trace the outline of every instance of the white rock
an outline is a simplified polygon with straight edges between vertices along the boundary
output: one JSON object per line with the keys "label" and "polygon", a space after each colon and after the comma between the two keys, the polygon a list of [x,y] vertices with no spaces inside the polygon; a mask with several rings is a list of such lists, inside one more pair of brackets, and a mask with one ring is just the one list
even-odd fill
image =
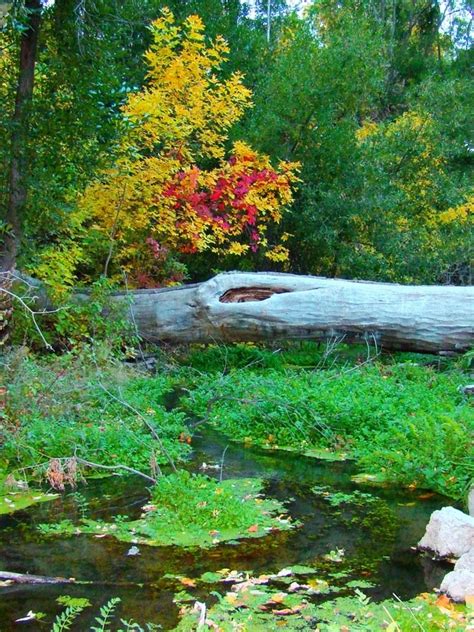
{"label": "white rock", "polygon": [[454,571],[461,570],[467,570],[474,573],[474,548],[468,552],[462,555],[457,561],[454,567]]}
{"label": "white rock", "polygon": [[446,593],[452,600],[459,602],[463,602],[468,595],[474,595],[474,573],[468,570],[462,569],[460,570],[455,570],[448,573],[444,578],[439,591]]}
{"label": "white rock", "polygon": [[440,510],[435,511],[431,516],[425,534],[418,544],[419,548],[431,551],[440,557],[460,557],[474,548],[474,518],[452,507],[445,507]]}
{"label": "white rock", "polygon": [[474,487],[472,487],[468,495],[468,507],[469,515],[474,517]]}
{"label": "white rock", "polygon": [[136,546],[132,546],[128,551],[126,554],[128,556],[133,556],[140,555],[140,551],[138,547]]}

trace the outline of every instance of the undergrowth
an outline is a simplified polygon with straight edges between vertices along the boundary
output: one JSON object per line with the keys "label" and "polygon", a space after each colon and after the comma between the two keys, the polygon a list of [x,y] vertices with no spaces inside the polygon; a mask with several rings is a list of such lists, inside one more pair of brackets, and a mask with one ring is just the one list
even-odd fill
{"label": "undergrowth", "polygon": [[[191,366],[200,366],[199,373],[183,404],[188,413],[211,423],[234,440],[271,448],[291,448],[304,452],[312,448],[323,448],[344,453],[355,460],[365,472],[380,474],[388,482],[426,487],[456,498],[462,497],[474,474],[474,451],[472,441],[474,430],[474,409],[460,388],[470,378],[455,363],[437,362],[436,358],[414,354],[401,354],[394,357],[369,359],[362,356],[360,348],[325,356],[313,347],[313,358],[305,345],[302,352],[272,352],[251,347],[249,352],[241,345],[225,352],[217,347],[189,357]],[[208,359],[208,371],[201,371]]]}
{"label": "undergrowth", "polygon": [[184,470],[161,477],[152,489],[150,502],[144,506],[142,516],[137,520],[129,520],[127,516],[116,516],[113,522],[108,523],[84,518],[77,525],[68,519],[58,523],[40,525],[39,530],[46,535],[77,535],[82,533],[110,535],[122,541],[145,544],[155,546],[174,545],[190,547],[207,547],[234,539],[262,537],[273,531],[285,531],[295,526],[286,514],[284,506],[277,500],[264,497],[261,492],[263,483],[260,479],[228,479],[221,482],[200,474],[191,474]]}
{"label": "undergrowth", "polygon": [[165,396],[175,385],[175,379],[167,373],[159,374],[151,381],[146,375],[127,368],[101,348],[86,348],[82,352],[50,357],[46,359],[34,357],[22,348],[4,358],[0,371],[0,383],[8,384],[7,398],[2,410],[0,466],[25,478],[45,478],[51,470],[51,460],[72,459],[76,458],[96,463],[97,467],[82,468],[80,475],[104,474],[100,466],[122,465],[147,473],[166,463],[183,460],[189,451],[189,445],[177,439],[186,431],[183,412],[167,411],[163,404]]}
{"label": "undergrowth", "polygon": [[[474,431],[473,404],[460,388],[469,381],[468,364],[421,354],[382,356],[368,347],[303,343],[275,349],[249,345],[194,347],[169,354],[159,353],[155,377],[127,368],[102,347],[85,347],[82,351],[41,359],[31,355],[22,348],[5,357],[0,368],[0,381],[8,385],[8,395],[2,410],[0,468],[20,473],[25,478],[45,477],[51,460],[75,457],[95,463],[130,467],[142,472],[155,473],[161,465],[186,458],[191,440],[184,416],[212,424],[232,439],[268,448],[283,448],[317,455],[320,451],[356,459],[359,468],[388,482],[429,488],[460,499],[474,476],[474,451],[471,438]],[[187,393],[180,401],[181,409],[167,410],[164,404],[167,393],[185,384]]]}

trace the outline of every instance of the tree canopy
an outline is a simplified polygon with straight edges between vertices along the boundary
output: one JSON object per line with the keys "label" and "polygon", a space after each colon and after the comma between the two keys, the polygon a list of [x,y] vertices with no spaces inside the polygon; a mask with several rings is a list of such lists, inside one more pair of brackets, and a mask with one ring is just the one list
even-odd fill
{"label": "tree canopy", "polygon": [[149,287],[208,277],[213,271],[229,269],[288,269],[295,272],[407,282],[469,282],[472,247],[472,106],[473,95],[470,2],[315,0],[299,13],[285,2],[256,3],[254,8],[242,0],[88,2],[27,0],[3,6],[0,37],[0,161],[4,176],[0,183],[1,232],[4,243],[4,267],[13,263],[58,289],[94,281],[104,275],[120,280],[125,272],[131,285]]}

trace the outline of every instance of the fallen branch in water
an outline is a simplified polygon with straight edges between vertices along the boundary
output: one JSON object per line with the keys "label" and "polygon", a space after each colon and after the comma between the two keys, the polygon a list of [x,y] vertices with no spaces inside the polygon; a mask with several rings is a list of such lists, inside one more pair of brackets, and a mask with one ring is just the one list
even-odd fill
{"label": "fallen branch in water", "polygon": [[[33,469],[38,470],[36,469],[49,467],[52,461],[56,461],[61,463],[69,461],[73,458],[76,462],[88,467],[102,469],[109,471],[116,472],[119,470],[123,470],[130,473],[141,477],[154,485],[158,481],[154,478],[140,471],[122,464],[107,465],[91,462],[80,457],[75,453],[73,457],[59,457],[55,459],[50,459],[46,462],[36,464],[29,466],[22,467],[12,471],[11,473]],[[55,486],[54,481],[49,481],[53,488],[63,492],[63,490]]]}
{"label": "fallen branch in water", "polygon": [[0,581],[5,581],[10,582],[13,584],[72,584],[81,585],[104,586],[134,587],[144,585],[139,582],[125,582],[103,581],[78,580],[74,578],[53,577],[19,573],[0,571]]}
{"label": "fallen branch in water", "polygon": [[51,577],[34,575],[1,571],[0,572],[0,580],[5,581],[10,581],[17,584],[67,584],[76,583],[75,578]]}

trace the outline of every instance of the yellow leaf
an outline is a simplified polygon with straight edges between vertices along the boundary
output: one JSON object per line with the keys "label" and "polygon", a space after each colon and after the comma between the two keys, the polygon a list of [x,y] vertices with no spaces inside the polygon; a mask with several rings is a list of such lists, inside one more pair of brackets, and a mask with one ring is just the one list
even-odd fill
{"label": "yellow leaf", "polygon": [[181,576],[180,581],[184,586],[189,587],[195,587],[196,585],[196,580],[186,577],[182,577]]}

